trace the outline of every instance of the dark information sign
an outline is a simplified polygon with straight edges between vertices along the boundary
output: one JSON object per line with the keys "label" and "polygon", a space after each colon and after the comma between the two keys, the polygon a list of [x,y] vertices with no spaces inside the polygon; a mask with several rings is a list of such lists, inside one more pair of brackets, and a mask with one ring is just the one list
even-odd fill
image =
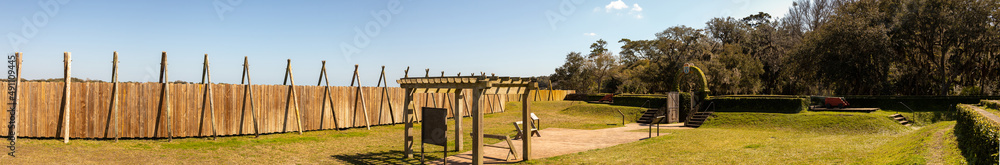
{"label": "dark information sign", "polygon": [[421,127],[421,131],[422,141],[424,143],[442,146],[447,146],[447,141],[446,135],[447,129],[446,121],[447,113],[447,109],[423,107]]}

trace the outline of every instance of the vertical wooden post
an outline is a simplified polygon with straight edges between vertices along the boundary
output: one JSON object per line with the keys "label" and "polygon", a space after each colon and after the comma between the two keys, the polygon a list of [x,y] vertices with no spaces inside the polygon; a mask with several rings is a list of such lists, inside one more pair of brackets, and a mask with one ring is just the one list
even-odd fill
{"label": "vertical wooden post", "polygon": [[71,104],[70,105],[71,100],[70,96],[71,86],[71,52],[64,52],[64,90],[63,95],[64,93],[63,112],[64,110],[63,119],[63,129],[64,143],[68,143],[69,137],[69,132],[70,128],[69,127]]}
{"label": "vertical wooden post", "polygon": [[382,76],[383,84],[386,84],[386,86],[382,88],[383,94],[384,95],[389,108],[390,120],[393,121],[389,123],[394,123],[395,121],[394,113],[391,96],[388,91],[387,87],[388,85],[387,79],[385,76],[384,69],[384,65],[383,67]]}
{"label": "vertical wooden post", "polygon": [[[286,75],[285,79],[290,80],[291,84],[289,86],[289,91],[288,96],[286,100],[286,117],[285,124],[287,129],[287,113],[289,108],[291,107],[290,104],[293,104],[298,125],[298,131],[301,136],[302,132],[302,128],[300,110],[299,112],[297,94],[294,88],[294,78],[292,72],[291,65],[291,61],[289,58],[287,61]],[[286,83],[290,81],[286,81],[282,83]]]}
{"label": "vertical wooden post", "polygon": [[382,69],[382,70],[380,74],[380,81],[378,82],[376,87],[380,87],[380,85],[384,83],[386,86],[381,88],[382,96],[380,99],[379,108],[379,122],[381,123],[383,104],[383,103],[387,102],[389,109],[390,123],[394,123],[395,121],[394,113],[392,105],[392,100],[387,89],[388,87],[387,78],[385,77],[385,73],[384,69],[385,67],[383,64]]}
{"label": "vertical wooden post", "polygon": [[[359,99],[360,100],[362,109],[365,120],[366,127],[369,131],[370,129],[370,124],[369,117],[366,105],[367,105],[365,100],[364,97],[358,72],[358,66],[356,63],[354,73],[352,80],[351,86],[353,86],[355,79],[358,83],[358,84],[356,92],[355,104],[354,108],[355,114],[357,113],[358,103]],[[352,117],[356,122],[356,116]]]}
{"label": "vertical wooden post", "polygon": [[413,141],[413,137],[411,133],[413,125],[412,120],[414,108],[411,107],[411,103],[413,99],[413,95],[414,89],[412,88],[405,88],[403,111],[404,135],[404,158],[413,158],[413,152],[412,148],[414,143]]}
{"label": "vertical wooden post", "polygon": [[240,124],[238,130],[239,134],[243,134],[243,130],[245,121],[245,117],[249,95],[249,85],[245,85],[244,82],[247,76],[247,60],[245,55],[245,58],[243,70],[241,76],[241,86],[242,84],[243,86],[244,84],[243,101],[242,102],[241,107]]}
{"label": "vertical wooden post", "polygon": [[[472,141],[473,145],[472,152],[472,164],[480,165],[484,163],[483,160],[484,153],[483,148],[483,113],[480,107],[480,101],[473,101],[472,112],[471,116],[473,120],[472,133]],[[473,88],[473,100],[480,100],[483,93],[483,89],[479,88]],[[522,128],[527,128],[526,126]]]}
{"label": "vertical wooden post", "polygon": [[455,122],[455,149],[457,151],[461,151],[463,147],[462,128],[462,111],[463,107],[462,102],[464,100],[461,87],[455,90],[455,95],[453,107],[454,118]]}
{"label": "vertical wooden post", "polygon": [[[325,123],[325,112],[326,108],[325,104],[327,103],[327,97],[326,97],[329,92],[329,91],[328,87],[324,87],[324,92],[322,95],[322,101],[319,105],[321,108],[320,115],[321,113],[320,122],[320,127],[319,125],[320,130],[322,130]],[[321,60],[321,71],[318,79],[317,86],[321,86],[322,85],[325,69],[325,60]]]}
{"label": "vertical wooden post", "polygon": [[[531,159],[530,155],[531,153],[531,128],[530,107],[529,95],[533,88],[531,87],[527,87],[525,92],[522,96],[522,124],[521,128],[524,128],[521,133],[522,145],[523,161],[527,161]],[[535,82],[531,82],[530,84],[535,84]],[[536,129],[541,129],[540,127]]]}
{"label": "vertical wooden post", "polygon": [[549,95],[548,99],[549,97],[548,101],[553,101],[553,85],[551,82],[551,80],[546,81],[548,82]]}
{"label": "vertical wooden post", "polygon": [[168,142],[172,140],[172,122],[171,118],[172,118],[171,106],[169,97],[170,95],[169,90],[169,85],[167,61],[167,56],[166,51],[162,52],[161,64],[161,68],[163,72],[161,72],[162,94],[161,104],[165,104],[166,108],[166,118],[167,132]]}
{"label": "vertical wooden post", "polygon": [[[456,102],[456,104],[460,104],[464,106],[464,112],[466,115],[471,114],[470,111],[468,100],[470,99],[464,99],[464,98],[459,101],[463,101],[460,103]],[[461,73],[460,72],[456,75],[459,77],[461,77]],[[464,95],[464,93],[459,92],[459,95]],[[458,116],[461,117],[465,117],[463,116]],[[457,114],[462,114],[460,113],[459,113]]]}
{"label": "vertical wooden post", "polygon": [[[429,101],[430,101],[430,104],[428,105],[432,105],[434,106],[432,107],[439,108],[436,103],[437,103],[436,98],[436,93],[432,93],[428,92],[424,95],[428,97],[426,98],[425,99],[425,103]],[[429,68],[428,68],[426,69],[425,70],[425,77],[429,77]],[[421,110],[422,112],[422,107]]]}
{"label": "vertical wooden post", "polygon": [[482,101],[487,103],[485,104],[489,106],[489,113],[494,113],[495,111],[495,106],[494,106],[492,101],[493,101],[489,95],[484,94],[484,97]]}
{"label": "vertical wooden post", "polygon": [[494,95],[496,96],[495,98],[498,112],[504,112],[504,106],[502,100],[500,98],[501,95],[499,94]]}
{"label": "vertical wooden post", "polygon": [[[206,101],[211,110],[210,112],[211,114],[212,129],[213,135],[213,141],[218,137],[217,132],[215,115],[214,108],[214,100],[210,75],[210,66],[208,58],[208,54],[205,54],[204,62],[203,77],[202,83],[205,87],[205,93],[203,99],[202,113],[204,113],[206,105]],[[201,127],[198,128],[201,129]]]}
{"label": "vertical wooden post", "polygon": [[[379,110],[378,117],[378,123],[381,124],[383,123],[382,119],[383,113],[383,105],[385,101],[385,98],[386,94],[384,88],[381,88],[380,93],[379,103],[378,112]],[[381,66],[381,72],[378,80],[377,81],[376,89],[382,87],[380,86],[383,81],[384,75],[384,71],[385,65]]]}
{"label": "vertical wooden post", "polygon": [[112,114],[112,119],[114,131],[115,132],[114,136],[115,142],[118,142],[119,136],[120,135],[118,114],[118,78],[117,80],[118,74],[117,75],[118,67],[117,69],[118,59],[118,53],[115,51],[113,54],[113,62],[112,81],[113,85],[112,88],[112,98],[111,102]]}
{"label": "vertical wooden post", "polygon": [[19,101],[18,96],[19,98],[20,88],[21,76],[22,53],[16,51],[15,56],[15,74],[15,79],[13,89],[13,93],[11,93],[11,97],[13,98],[13,102],[9,104],[9,109],[11,113],[10,124],[8,128],[9,129],[10,145],[11,152],[8,154],[11,156],[15,156],[16,148],[16,142],[18,134],[18,109],[17,109]]}
{"label": "vertical wooden post", "polygon": [[[243,75],[245,75],[241,77],[241,84],[243,84],[243,78],[246,78],[246,84],[244,94],[243,112],[245,113],[247,99],[249,98],[251,114],[254,126],[255,133],[255,137],[259,137],[259,129],[256,114],[253,96],[251,81],[249,73],[249,67],[248,58],[249,57],[245,56],[244,63],[244,68]],[[240,130],[242,134],[242,124],[243,119],[241,117],[241,125]]]}
{"label": "vertical wooden post", "polygon": [[[332,94],[330,90],[329,82],[325,67],[325,60],[324,60],[320,62],[322,63],[322,65],[319,82],[318,81],[317,86],[321,85],[325,77],[326,86],[325,84],[324,89],[324,97],[323,101],[320,105],[322,110],[321,109],[321,114],[325,115],[325,105],[329,100],[330,106],[331,104],[331,109],[333,121],[335,126],[334,129],[339,130],[339,125],[337,121],[337,116],[335,110],[332,108],[333,104],[333,100]],[[325,116],[321,116],[321,126],[320,124],[321,129],[324,124]]]}

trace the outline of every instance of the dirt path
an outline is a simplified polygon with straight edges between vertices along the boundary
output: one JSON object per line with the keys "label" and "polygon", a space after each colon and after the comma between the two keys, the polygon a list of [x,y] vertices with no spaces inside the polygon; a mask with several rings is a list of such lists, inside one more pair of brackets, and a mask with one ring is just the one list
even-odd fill
{"label": "dirt path", "polygon": [[[638,141],[649,136],[648,132],[644,131],[640,132],[636,132],[633,130],[648,130],[648,125],[633,123],[622,127],[593,130],[585,130],[554,128],[545,129],[540,131],[541,137],[532,137],[532,159],[539,159],[561,155],[614,146],[620,144]],[[513,140],[518,159],[505,160],[508,155],[507,144],[504,142],[488,145],[484,147],[484,154],[485,164],[499,164],[512,163],[520,161],[522,152],[521,146],[522,140]],[[471,163],[471,151],[456,155],[447,157],[448,164],[467,164]],[[677,124],[667,124],[661,125],[660,129],[692,129],[689,127],[683,127],[683,123]],[[429,162],[429,164],[441,164],[441,160]],[[662,133],[659,135],[666,135],[666,133]],[[654,131],[653,136],[657,136]]]}
{"label": "dirt path", "polygon": [[947,131],[953,131],[954,126],[953,125],[935,132],[931,140],[932,140],[927,148],[929,154],[927,158],[928,160],[927,164],[945,164],[945,161],[943,160],[943,156],[946,153],[943,153],[945,140],[949,140],[945,137]]}

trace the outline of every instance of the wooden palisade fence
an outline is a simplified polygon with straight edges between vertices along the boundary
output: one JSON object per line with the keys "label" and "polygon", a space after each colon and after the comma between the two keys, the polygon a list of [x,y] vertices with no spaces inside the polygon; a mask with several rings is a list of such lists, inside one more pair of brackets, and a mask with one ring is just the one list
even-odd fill
{"label": "wooden palisade fence", "polygon": [[[113,73],[113,82],[20,82],[18,96],[17,137],[62,138],[66,132],[69,138],[96,138],[101,139],[138,138],[202,137],[258,134],[351,128],[402,123],[403,113],[404,89],[396,87],[329,86],[277,85],[249,85],[248,64],[244,64],[244,75],[247,80],[246,84],[212,84],[209,69],[205,69],[202,83],[194,84],[170,83],[165,73],[161,82],[138,83],[123,83],[117,81],[117,72]],[[414,95],[416,107],[440,107],[452,110],[454,94]],[[521,100],[517,97],[505,95],[483,95],[480,106],[485,113],[496,113],[505,111],[506,102]],[[529,98],[540,95],[542,99],[536,101],[560,100],[573,91],[557,90],[534,90]],[[9,100],[0,99],[0,108],[9,109]],[[8,127],[0,127],[0,135],[8,136]],[[387,85],[383,74],[378,86]],[[0,110],[0,116],[10,116],[9,112]],[[8,123],[10,118],[0,118],[0,123]],[[69,53],[65,53],[67,60],[65,66],[69,66]],[[289,67],[287,78],[293,78]],[[325,76],[325,65],[321,73]]]}

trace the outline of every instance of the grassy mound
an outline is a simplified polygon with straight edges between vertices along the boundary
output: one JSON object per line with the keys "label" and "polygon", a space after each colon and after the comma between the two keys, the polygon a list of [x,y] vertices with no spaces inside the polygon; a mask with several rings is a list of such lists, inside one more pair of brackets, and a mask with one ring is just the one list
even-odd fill
{"label": "grassy mound", "polygon": [[908,130],[908,128],[897,123],[886,116],[876,114],[854,113],[835,113],[831,112],[819,113],[782,114],[778,113],[751,113],[729,112],[718,112],[701,127],[708,128],[743,129],[754,130],[779,131],[801,132],[831,134],[852,134],[863,133],[867,134],[880,133],[897,133]]}
{"label": "grassy mound", "polygon": [[560,111],[560,113],[569,115],[602,118],[608,118],[621,119],[621,115],[618,111],[620,110],[626,117],[626,122],[633,122],[639,118],[645,112],[645,108],[626,106],[619,106],[603,104],[579,104],[567,108]]}

